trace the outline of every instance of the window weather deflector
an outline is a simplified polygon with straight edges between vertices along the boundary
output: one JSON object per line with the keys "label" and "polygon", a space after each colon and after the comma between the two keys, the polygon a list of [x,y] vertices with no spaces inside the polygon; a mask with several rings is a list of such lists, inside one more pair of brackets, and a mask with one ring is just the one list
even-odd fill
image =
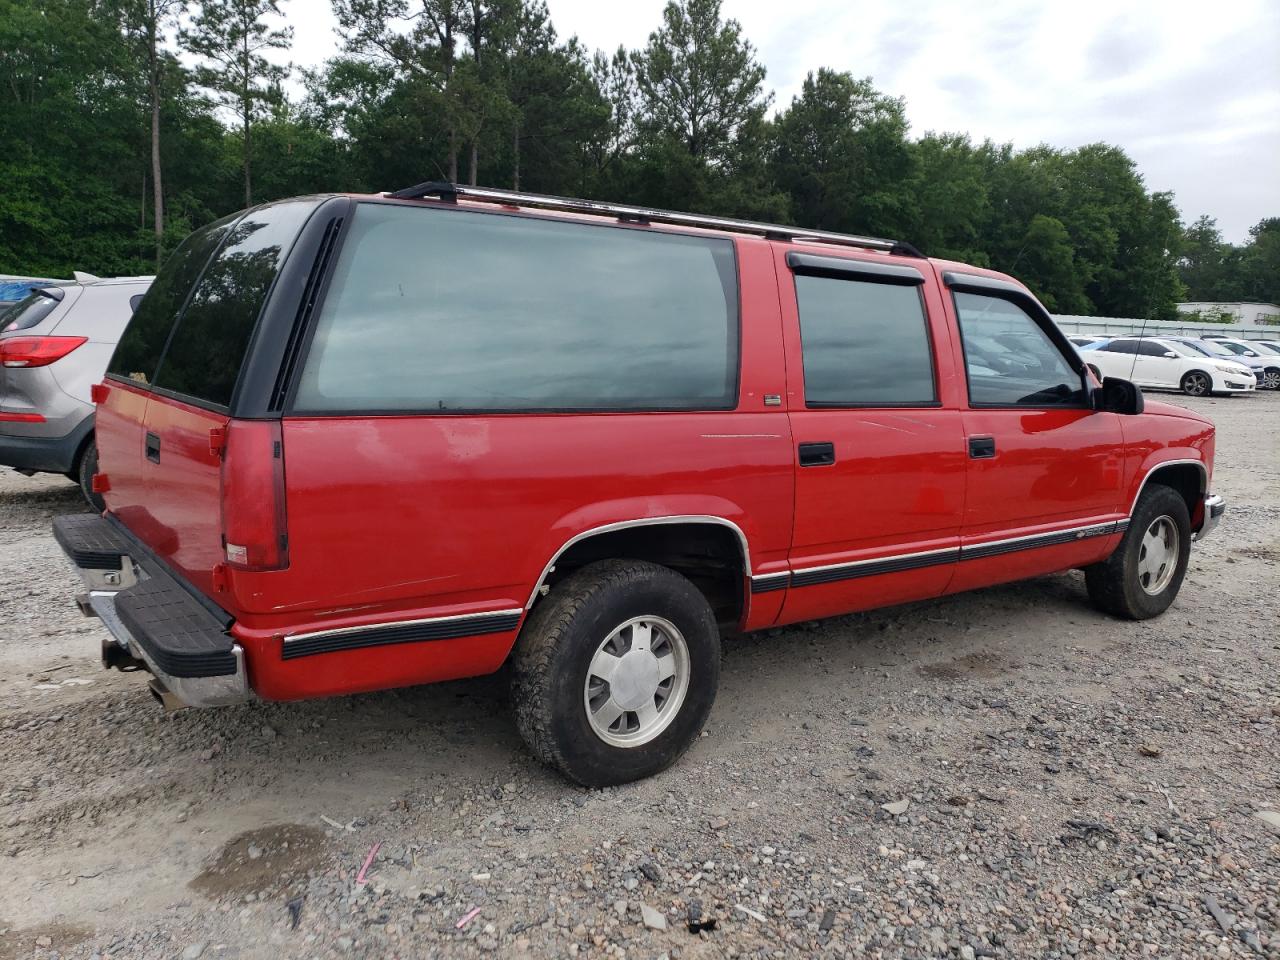
{"label": "window weather deflector", "polygon": [[919,257],[919,251],[903,241],[805,229],[800,227],[580,199],[455,184],[445,181],[428,181],[383,195],[391,199],[414,200],[434,197],[443,202],[456,203],[459,198],[469,201],[610,217],[629,223],[651,223],[719,230],[779,240],[823,243],[884,251],[892,254]]}
{"label": "window weather deflector", "polygon": [[854,278],[866,281],[901,285],[919,285],[924,283],[924,276],[913,267],[848,259],[789,251],[786,256],[787,265],[796,273],[840,279],[845,278]]}

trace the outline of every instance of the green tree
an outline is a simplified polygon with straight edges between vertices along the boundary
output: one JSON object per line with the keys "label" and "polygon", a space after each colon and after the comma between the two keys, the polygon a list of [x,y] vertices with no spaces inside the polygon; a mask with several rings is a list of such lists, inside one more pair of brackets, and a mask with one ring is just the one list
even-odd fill
{"label": "green tree", "polygon": [[1243,295],[1240,299],[1280,304],[1280,217],[1272,217],[1261,220],[1249,230],[1250,241],[1240,253],[1241,286]]}
{"label": "green tree", "polygon": [[791,195],[793,215],[801,226],[871,234],[900,235],[908,225],[906,183],[912,160],[906,138],[907,124],[903,100],[878,93],[869,78],[858,80],[848,73],[823,69],[808,75],[800,93],[776,122],[774,180]]}
{"label": "green tree", "polygon": [[651,34],[644,50],[635,55],[637,83],[642,105],[641,128],[651,139],[672,138],[695,160],[721,163],[731,156],[736,135],[744,125],[762,117],[772,98],[761,90],[766,70],[756,61],[754,47],[742,35],[738,21],[720,19],[720,0],[671,0],[663,11],[663,25]]}
{"label": "green tree", "polygon": [[155,242],[155,261],[158,268],[164,254],[164,232],[165,228],[163,170],[161,140],[162,81],[173,72],[165,68],[165,31],[176,26],[188,7],[188,0],[125,0],[123,9],[126,36],[139,59],[144,65],[147,100],[150,118],[150,153],[153,196],[153,227]]}
{"label": "green tree", "polygon": [[271,27],[266,18],[283,16],[279,0],[203,0],[190,28],[180,33],[188,50],[204,60],[196,73],[198,83],[210,91],[219,103],[235,111],[241,125],[244,204],[252,206],[252,134],[254,122],[265,104],[281,99],[280,85],[289,72],[288,68],[273,63],[265,56],[265,51],[288,48],[292,37],[292,27]]}

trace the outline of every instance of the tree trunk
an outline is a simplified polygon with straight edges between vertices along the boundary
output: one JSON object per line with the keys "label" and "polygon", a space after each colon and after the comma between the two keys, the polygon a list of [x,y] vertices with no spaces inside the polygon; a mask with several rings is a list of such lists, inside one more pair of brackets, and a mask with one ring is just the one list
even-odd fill
{"label": "tree trunk", "polygon": [[160,141],[160,107],[156,28],[156,24],[153,17],[149,43],[150,74],[149,79],[151,102],[151,167],[153,187],[153,207],[156,265],[158,270],[163,256],[164,214],[164,203]]}
{"label": "tree trunk", "polygon": [[478,149],[477,139],[472,139],[470,149],[469,179],[469,183],[472,187],[477,185]]}
{"label": "tree trunk", "polygon": [[458,147],[456,130],[451,127],[449,133],[449,143],[447,163],[448,169],[448,179],[450,183],[458,183]]}
{"label": "tree trunk", "polygon": [[249,110],[246,100],[246,106],[243,117],[244,129],[243,162],[245,193],[245,207],[252,206],[251,179],[251,127]]}
{"label": "tree trunk", "polygon": [[518,121],[514,124],[513,143],[513,190],[518,191],[520,188],[520,125]]}

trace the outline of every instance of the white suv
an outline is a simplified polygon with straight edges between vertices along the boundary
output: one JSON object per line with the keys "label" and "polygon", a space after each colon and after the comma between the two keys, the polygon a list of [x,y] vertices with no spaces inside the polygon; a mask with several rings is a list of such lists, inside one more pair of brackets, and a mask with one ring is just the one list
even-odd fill
{"label": "white suv", "polygon": [[1256,387],[1256,378],[1249,368],[1233,360],[1206,355],[1179,341],[1161,338],[1135,338],[1118,338],[1086,349],[1081,354],[1097,376],[1121,377],[1147,388],[1177,389],[1191,396],[1204,396],[1214,393],[1230,394],[1252,392]]}

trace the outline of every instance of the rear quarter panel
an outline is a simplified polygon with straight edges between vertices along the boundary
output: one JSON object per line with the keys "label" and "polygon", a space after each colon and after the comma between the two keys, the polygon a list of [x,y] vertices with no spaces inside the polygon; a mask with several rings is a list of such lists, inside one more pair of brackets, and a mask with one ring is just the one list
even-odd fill
{"label": "rear quarter panel", "polygon": [[[722,518],[740,527],[748,541],[752,574],[785,570],[792,529],[793,453],[786,404],[765,407],[763,395],[786,393],[776,281],[768,245],[764,240],[739,242],[741,320],[741,372],[737,410],[709,412],[286,417],[283,425],[291,567],[275,573],[230,572],[237,636],[248,651],[253,687],[266,698],[286,699],[420,683],[491,672],[500,666],[519,632],[380,647],[282,660],[283,635],[411,619],[524,608],[547,563],[575,536],[606,524],[647,518],[700,515]],[[773,623],[782,602],[781,591],[751,596],[744,578],[743,592],[751,605],[744,626]]]}

